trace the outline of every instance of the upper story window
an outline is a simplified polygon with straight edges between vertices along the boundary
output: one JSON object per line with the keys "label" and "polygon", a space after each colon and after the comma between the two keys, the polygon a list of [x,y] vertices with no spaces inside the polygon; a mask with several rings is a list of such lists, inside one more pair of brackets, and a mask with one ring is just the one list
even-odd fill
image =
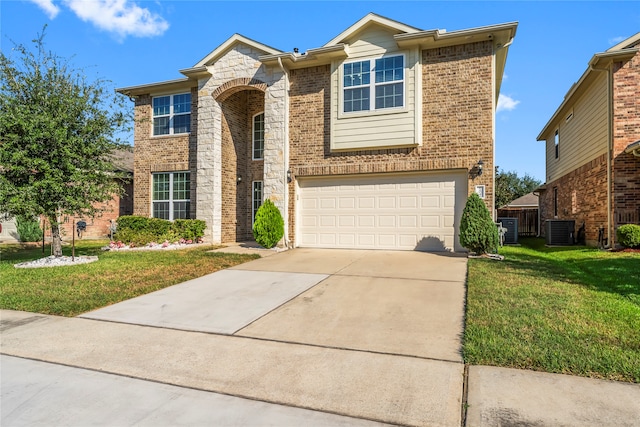
{"label": "upper story window", "polygon": [[347,63],[343,64],[343,109],[344,113],[363,111],[373,111],[404,106],[404,85],[405,81],[404,64],[405,60],[403,55],[398,55]]}
{"label": "upper story window", "polygon": [[259,160],[263,159],[264,151],[264,113],[261,113],[253,117],[252,136],[252,156],[253,160]]}
{"label": "upper story window", "polygon": [[168,135],[186,133],[190,133],[191,113],[191,93],[179,94],[154,97],[152,101],[153,111],[153,135]]}
{"label": "upper story window", "polygon": [[555,157],[557,160],[559,156],[559,131],[560,130],[556,129],[554,136]]}

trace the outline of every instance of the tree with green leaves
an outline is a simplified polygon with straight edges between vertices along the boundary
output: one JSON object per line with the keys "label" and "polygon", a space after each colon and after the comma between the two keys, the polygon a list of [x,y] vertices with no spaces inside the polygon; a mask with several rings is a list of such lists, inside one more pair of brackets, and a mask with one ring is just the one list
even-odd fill
{"label": "tree with green leaves", "polygon": [[35,48],[31,49],[21,44],[14,44],[11,54],[0,53],[0,211],[11,216],[46,216],[51,226],[53,255],[62,256],[60,222],[65,215],[95,216],[99,211],[95,204],[107,201],[122,192],[111,154],[124,145],[116,135],[127,130],[129,113],[125,104],[104,79],[90,81],[81,70],[73,68],[68,61],[45,49],[44,30],[33,42]]}
{"label": "tree with green leaves", "polygon": [[497,165],[496,167],[495,184],[495,208],[498,209],[518,198],[531,192],[541,185],[540,181],[525,173],[524,177],[519,177],[515,171],[501,171]]}

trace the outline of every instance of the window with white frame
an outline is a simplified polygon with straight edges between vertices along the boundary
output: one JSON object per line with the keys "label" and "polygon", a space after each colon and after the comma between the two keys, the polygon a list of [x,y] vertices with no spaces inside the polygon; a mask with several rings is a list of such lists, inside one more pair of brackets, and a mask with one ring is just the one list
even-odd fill
{"label": "window with white frame", "polygon": [[190,133],[191,111],[191,93],[160,96],[153,97],[152,101],[153,113],[153,135],[169,135],[186,133]]}
{"label": "window with white frame", "polygon": [[379,58],[345,63],[342,68],[343,74],[343,112],[347,113],[363,111],[373,111],[400,107],[404,107],[404,86],[405,76],[404,67],[405,61],[404,54]]}
{"label": "window with white frame", "polygon": [[190,218],[190,172],[168,172],[164,173],[152,173],[152,217],[169,220]]}
{"label": "window with white frame", "polygon": [[262,203],[263,195],[263,181],[253,181],[252,188],[252,224],[255,222],[256,214],[258,210]]}
{"label": "window with white frame", "polygon": [[557,128],[555,131],[554,138],[555,156],[556,159],[560,158],[559,157],[559,131]]}
{"label": "window with white frame", "polygon": [[264,113],[260,113],[253,117],[252,136],[252,156],[253,160],[262,160],[264,153]]}

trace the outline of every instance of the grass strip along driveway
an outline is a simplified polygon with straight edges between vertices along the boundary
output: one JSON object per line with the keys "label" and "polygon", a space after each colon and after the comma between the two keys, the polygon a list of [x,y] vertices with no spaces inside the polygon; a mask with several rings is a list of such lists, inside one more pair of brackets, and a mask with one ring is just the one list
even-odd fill
{"label": "grass strip along driveway", "polygon": [[[71,266],[21,269],[14,268],[13,264],[43,257],[41,248],[24,249],[19,245],[4,245],[0,247],[0,308],[66,316],[73,316],[157,290],[255,259],[259,255],[244,255],[207,252],[214,247],[207,245],[195,246],[189,249],[169,250],[105,252],[100,248],[109,242],[84,240],[76,245],[76,255],[99,255],[99,262]],[[64,255],[71,255],[71,247],[64,247]]]}
{"label": "grass strip along driveway", "polygon": [[464,352],[465,363],[509,367],[640,383],[640,254],[600,251],[588,248],[547,248],[541,239],[523,239],[521,247],[505,247],[500,251],[506,258],[501,262],[483,259],[469,259],[467,307]]}

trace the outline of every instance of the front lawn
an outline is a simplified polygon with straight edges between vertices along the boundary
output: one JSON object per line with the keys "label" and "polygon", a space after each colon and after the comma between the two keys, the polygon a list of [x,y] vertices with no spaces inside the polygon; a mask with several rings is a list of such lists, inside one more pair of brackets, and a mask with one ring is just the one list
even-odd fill
{"label": "front lawn", "polygon": [[[95,263],[71,266],[29,269],[17,269],[12,264],[44,257],[40,248],[24,249],[19,245],[0,245],[0,308],[66,316],[73,316],[169,286],[258,258],[258,255],[244,255],[208,252],[213,246],[204,245],[182,250],[171,250],[104,252],[100,248],[109,242],[84,240],[76,245],[76,255],[97,255],[100,259]],[[71,247],[64,246],[64,255],[71,255]],[[48,246],[45,255],[49,255]]]}
{"label": "front lawn", "polygon": [[500,262],[484,259],[469,259],[466,323],[463,354],[466,363],[510,367],[640,383],[640,254],[606,252],[583,247],[547,248],[541,239],[522,239],[521,247],[503,247],[500,252],[506,259]]}

